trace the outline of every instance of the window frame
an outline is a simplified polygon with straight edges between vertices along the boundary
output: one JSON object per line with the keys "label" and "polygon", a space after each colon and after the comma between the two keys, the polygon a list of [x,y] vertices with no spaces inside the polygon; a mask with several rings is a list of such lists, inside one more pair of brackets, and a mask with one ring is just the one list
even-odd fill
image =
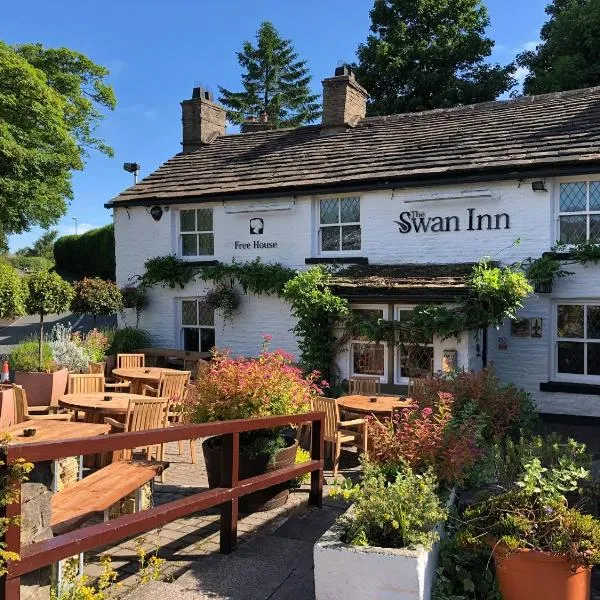
{"label": "window frame", "polygon": [[[216,323],[215,319],[216,315],[213,309],[213,326],[199,324],[199,305],[204,298],[201,296],[191,296],[189,297],[183,297],[178,299],[178,319],[177,326],[179,330],[179,347],[183,350],[185,350],[185,329],[197,329],[199,332],[199,344],[197,350],[187,350],[191,352],[209,352],[201,349],[201,329],[209,329],[214,331],[215,345],[216,347]],[[196,305],[197,325],[183,325],[183,302],[190,302],[195,301]]]}
{"label": "window frame", "polygon": [[[585,348],[584,357],[584,370],[587,370],[587,343],[600,343],[600,338],[587,338],[587,306],[600,306],[600,299],[593,299],[557,299],[553,302],[552,313],[552,350],[551,355],[552,375],[552,379],[557,381],[579,383],[600,384],[600,375],[576,374],[564,373],[558,371],[558,343],[561,341],[571,342],[584,344]],[[558,338],[558,305],[585,306],[584,310],[583,337],[579,338]]]}
{"label": "window frame", "polygon": [[[373,377],[378,376],[381,383],[386,384],[388,381],[388,346],[387,342],[380,342],[379,345],[383,346],[384,360],[384,364],[383,375],[374,375],[354,372],[354,344],[376,345],[376,342],[367,340],[351,339],[348,343],[349,353],[349,361],[348,370],[349,376],[358,378],[363,377]],[[388,319],[388,305],[382,304],[352,304],[349,310],[382,310],[382,319]]]}
{"label": "window frame", "polygon": [[[316,256],[363,256],[363,234],[362,219],[363,207],[362,196],[358,194],[352,195],[343,195],[338,194],[334,195],[329,195],[319,196],[315,198],[315,224]],[[344,226],[358,226],[360,229],[360,249],[356,250],[341,250],[341,228]],[[358,222],[341,222],[341,204],[339,201],[347,198],[354,198],[358,199],[360,213]],[[340,221],[336,223],[326,224],[321,224],[320,213],[321,201],[338,199],[338,213]],[[340,230],[340,250],[322,250],[322,228],[331,228],[337,226]]]}
{"label": "window frame", "polygon": [[[400,376],[401,370],[401,366],[400,361],[402,356],[400,347],[395,344],[394,351],[394,385],[407,385],[409,381],[409,377]],[[398,321],[399,311],[413,310],[420,305],[416,304],[394,304],[393,309],[393,315],[394,321]],[[433,349],[433,354],[432,375],[435,371],[435,338],[429,343],[424,345]]]}
{"label": "window frame", "polygon": [[[555,218],[554,239],[559,242],[561,237],[561,228],[560,221],[561,217],[570,216],[582,216],[586,217],[586,241],[589,241],[590,231],[590,215],[596,215],[600,216],[600,209],[596,210],[589,210],[590,206],[590,185],[592,182],[600,184],[600,175],[592,176],[584,176],[568,178],[562,178],[556,180],[554,205],[555,209]],[[571,183],[584,183],[586,187],[586,210],[582,211],[561,211],[560,205],[561,195],[561,185]],[[575,245],[574,243],[565,243],[566,247],[571,247]],[[600,243],[599,239],[596,243]]]}
{"label": "window frame", "polygon": [[[214,223],[215,214],[214,207],[199,206],[201,207],[181,207],[177,209],[176,214],[177,242],[177,256],[183,260],[188,260],[193,261],[198,260],[202,260],[208,257],[215,257],[215,221]],[[201,234],[212,234],[213,248],[212,254],[183,255],[183,235],[191,235],[193,234],[197,236]],[[198,230],[197,227],[198,220],[197,215],[197,210],[210,210],[212,214],[212,230]],[[181,213],[184,211],[195,211],[195,231],[182,231],[181,226]],[[197,249],[199,249],[199,244],[197,244]]]}

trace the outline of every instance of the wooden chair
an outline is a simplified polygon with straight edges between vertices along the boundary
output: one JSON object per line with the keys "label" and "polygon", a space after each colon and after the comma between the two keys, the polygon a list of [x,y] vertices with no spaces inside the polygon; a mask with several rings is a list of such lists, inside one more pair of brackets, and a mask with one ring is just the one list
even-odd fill
{"label": "wooden chair", "polygon": [[117,354],[116,361],[116,368],[132,368],[145,367],[145,355],[139,353],[137,354]]}
{"label": "wooden chair", "polygon": [[350,377],[349,382],[349,394],[366,395],[375,396],[381,394],[381,385],[380,378],[375,376],[366,376],[362,377]]}
{"label": "wooden chair", "polygon": [[411,397],[415,390],[423,391],[426,386],[427,376],[431,374],[429,371],[415,368],[410,370],[410,374],[408,383],[407,396]]}
{"label": "wooden chair", "polygon": [[[187,400],[190,394],[194,393],[195,390],[193,385],[187,384],[184,387],[183,403],[175,404],[170,404],[168,415],[168,424],[172,426],[180,424],[187,424],[190,422],[189,415],[187,408],[188,403]],[[191,463],[196,464],[196,439],[189,439],[190,447]],[[178,440],[178,452],[181,456],[183,452],[183,440]]]}
{"label": "wooden chair", "polygon": [[[149,397],[145,399],[130,399],[124,422],[120,422],[108,417],[104,417],[104,422],[110,424],[113,432],[133,432],[166,427],[168,422],[169,399],[164,397],[152,398]],[[155,452],[157,459],[162,461],[162,457],[164,453],[163,445],[150,446],[143,449],[147,458],[150,459],[152,452]],[[126,460],[131,459],[132,453],[132,449],[120,451],[120,458]]]}
{"label": "wooden chair", "polygon": [[210,363],[202,359],[184,359],[183,364],[183,369],[191,372],[190,380],[194,381],[200,378],[209,368]]}
{"label": "wooden chair", "polygon": [[130,382],[125,382],[107,383],[103,374],[69,374],[67,385],[67,393],[71,394],[84,393],[101,393],[105,391],[114,391],[119,390],[128,391],[130,387]]}
{"label": "wooden chair", "polygon": [[171,372],[166,372],[162,371],[157,387],[146,385],[142,385],[142,394],[145,395],[168,398],[175,404],[182,404],[184,396],[185,386],[189,383],[191,371]]}
{"label": "wooden chair", "polygon": [[[47,407],[45,406],[29,407],[25,390],[22,386],[14,384],[12,386],[14,402],[14,411],[15,423],[21,423],[28,420],[56,420],[71,421],[71,414],[65,413],[56,413],[57,407],[51,406]],[[47,411],[47,414],[39,414],[43,411]]]}
{"label": "wooden chair", "polygon": [[[318,397],[312,400],[312,410],[326,413],[324,425],[324,441],[329,444],[332,451],[333,463],[333,476],[336,477],[338,470],[342,444],[350,442],[358,446],[360,444],[365,455],[367,454],[367,420],[362,418],[345,421],[340,420],[339,408],[335,399],[323,397]],[[354,426],[360,428],[356,431],[345,428]]]}

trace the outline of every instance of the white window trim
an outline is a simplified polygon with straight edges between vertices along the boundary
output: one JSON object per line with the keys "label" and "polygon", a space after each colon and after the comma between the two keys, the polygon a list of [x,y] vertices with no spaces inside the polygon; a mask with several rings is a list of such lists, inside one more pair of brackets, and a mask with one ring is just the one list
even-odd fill
{"label": "white window trim", "polygon": [[[589,210],[577,212],[560,212],[560,192],[561,184],[587,182],[586,191],[586,209],[589,209],[589,182],[600,182],[600,174],[596,175],[592,175],[576,176],[556,179],[553,196],[554,218],[554,240],[552,240],[552,244],[560,241],[560,216],[577,216],[600,215],[600,210],[590,211]],[[586,226],[586,239],[589,240],[589,219],[587,219]],[[565,244],[570,248],[574,244]]]}
{"label": "white window trim", "polygon": [[[361,194],[330,194],[316,197],[314,203],[315,208],[314,215],[314,233],[316,256],[334,257],[339,256],[364,256],[364,250],[363,205]],[[320,204],[322,200],[333,199],[341,199],[344,198],[358,198],[359,200],[361,221],[357,222],[347,223],[330,224],[322,225],[320,221]],[[321,227],[340,227],[343,225],[358,225],[361,229],[361,246],[360,250],[346,250],[326,251],[321,249]]]}
{"label": "white window trim", "polygon": [[[580,305],[589,304],[600,305],[600,299],[586,298],[588,299],[558,299],[554,300],[552,308],[551,339],[551,380],[562,382],[583,383],[596,384],[600,383],[600,375],[587,375],[563,373],[558,373],[558,350],[557,352],[558,342],[557,330],[558,322],[558,305]],[[588,338],[561,338],[561,341],[574,341],[580,343],[584,343]],[[587,310],[584,314],[584,333],[587,320]]]}
{"label": "white window trim", "polygon": [[[409,377],[401,377],[400,374],[401,371],[400,366],[400,348],[396,345],[394,348],[394,385],[407,385],[409,381]],[[393,308],[394,313],[393,317],[396,322],[398,319],[398,313],[402,310],[414,310],[419,304],[395,304]],[[433,348],[434,356],[434,365],[435,363],[435,345],[434,340],[431,343],[426,345]]]}
{"label": "white window trim", "polygon": [[[216,238],[215,233],[215,211],[213,206],[200,206],[188,207],[182,206],[173,211],[176,215],[176,256],[185,261],[212,260],[215,255],[215,242]],[[212,231],[181,232],[181,217],[180,212],[188,210],[198,210],[200,209],[208,209],[212,211],[212,216],[213,222],[212,227]],[[213,254],[209,254],[183,255],[182,242],[182,234],[198,234],[200,233],[212,233],[213,237]]]}
{"label": "white window trim", "polygon": [[[197,304],[199,300],[201,300],[202,296],[191,296],[187,297],[181,297],[177,299],[177,319],[176,326],[178,330],[177,338],[179,341],[179,349],[185,349],[184,342],[184,329],[188,328],[191,329],[213,329],[215,333],[215,346],[217,343],[216,334],[217,332],[215,320],[213,326],[199,325],[194,326],[192,325],[183,325],[182,321],[183,315],[183,309],[182,305],[183,301],[195,301]],[[199,346],[197,352],[202,351]]]}
{"label": "white window trim", "polygon": [[[348,353],[349,357],[348,372],[350,376],[358,378],[363,377],[374,377],[370,375],[354,373],[353,368],[354,363],[353,350],[353,344],[358,343],[375,345],[377,343],[363,340],[350,340],[348,343],[349,351]],[[382,310],[383,314],[382,318],[386,320],[388,319],[388,305],[380,304],[351,304],[350,310],[356,309],[377,310]],[[387,342],[380,342],[384,349],[384,371],[383,375],[379,377],[381,383],[386,384],[388,381],[388,346]]]}

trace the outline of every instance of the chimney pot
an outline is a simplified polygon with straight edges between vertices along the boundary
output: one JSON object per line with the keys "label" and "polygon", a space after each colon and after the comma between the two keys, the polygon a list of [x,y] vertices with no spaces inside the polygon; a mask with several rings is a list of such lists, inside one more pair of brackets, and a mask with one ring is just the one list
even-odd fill
{"label": "chimney pot", "polygon": [[200,87],[194,87],[192,94],[192,98],[181,102],[183,133],[182,145],[184,153],[192,152],[213,141],[218,137],[225,135],[226,121],[226,112],[224,108],[213,101],[213,96],[211,92]]}
{"label": "chimney pot", "polygon": [[268,121],[268,114],[264,111],[260,113],[259,118],[259,122],[262,123],[267,123]]}
{"label": "chimney pot", "polygon": [[322,134],[336,133],[350,127],[356,126],[358,122],[366,116],[366,104],[369,93],[356,81],[354,73],[348,65],[336,67],[334,76],[323,80],[323,99]]}

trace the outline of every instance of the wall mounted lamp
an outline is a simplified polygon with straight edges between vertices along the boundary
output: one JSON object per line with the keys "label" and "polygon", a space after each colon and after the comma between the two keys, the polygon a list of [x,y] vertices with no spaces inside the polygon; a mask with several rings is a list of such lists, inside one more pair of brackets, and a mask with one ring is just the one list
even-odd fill
{"label": "wall mounted lamp", "polygon": [[547,192],[547,190],[545,186],[545,181],[541,180],[535,180],[537,181],[533,181],[531,185],[534,192],[538,192],[540,191]]}

